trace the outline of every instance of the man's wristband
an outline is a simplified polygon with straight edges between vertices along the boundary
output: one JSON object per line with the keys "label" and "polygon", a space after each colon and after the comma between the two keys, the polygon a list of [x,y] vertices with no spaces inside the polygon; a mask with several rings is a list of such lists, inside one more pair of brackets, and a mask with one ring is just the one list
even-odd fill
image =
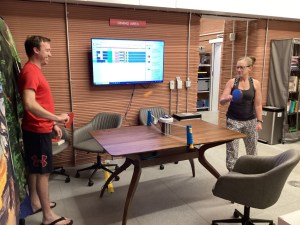
{"label": "man's wristband", "polygon": [[257,122],[263,123],[263,120],[258,120],[257,118]]}

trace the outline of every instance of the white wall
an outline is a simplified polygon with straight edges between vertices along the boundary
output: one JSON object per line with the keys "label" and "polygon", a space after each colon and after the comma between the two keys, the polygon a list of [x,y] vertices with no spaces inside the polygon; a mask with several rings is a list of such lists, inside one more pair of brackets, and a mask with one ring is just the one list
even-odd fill
{"label": "white wall", "polygon": [[298,0],[285,0],[284,2],[271,0],[253,0],[249,1],[233,0],[31,0],[34,1],[61,2],[71,3],[99,5],[118,6],[140,8],[147,8],[177,11],[191,12],[211,15],[232,16],[240,17],[261,18],[279,19],[288,20],[295,20],[300,21],[300,15],[299,11],[300,3]]}

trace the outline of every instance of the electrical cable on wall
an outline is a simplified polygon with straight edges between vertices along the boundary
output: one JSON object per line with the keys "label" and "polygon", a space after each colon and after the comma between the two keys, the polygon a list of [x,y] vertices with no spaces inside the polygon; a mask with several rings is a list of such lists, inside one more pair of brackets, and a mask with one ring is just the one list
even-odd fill
{"label": "electrical cable on wall", "polygon": [[[234,54],[235,40],[232,40],[232,42],[231,40],[232,46],[231,51],[232,49],[231,54],[232,52],[231,57],[231,68],[230,70],[231,78],[233,78],[233,68]],[[235,21],[233,21],[233,31],[232,31],[234,35],[235,33]]]}
{"label": "electrical cable on wall", "polygon": [[170,94],[170,102],[169,106],[170,106],[169,110],[169,114],[172,115],[172,90],[176,89],[175,88],[175,81],[173,80],[171,80],[169,84]]}
{"label": "electrical cable on wall", "polygon": [[124,120],[127,121],[127,115],[131,107],[132,102],[135,90],[135,86],[134,84],[133,89],[129,102],[125,113]]}
{"label": "electrical cable on wall", "polygon": [[266,29],[265,38],[264,50],[263,63],[262,73],[261,90],[263,96],[263,86],[265,75],[266,58],[267,46],[268,37],[269,25],[269,19],[267,19]]}
{"label": "electrical cable on wall", "polygon": [[177,88],[177,95],[176,108],[176,113],[180,112],[179,111],[179,91]]}
{"label": "electrical cable on wall", "polygon": [[[189,74],[190,58],[190,39],[191,33],[190,35],[191,31],[191,18],[192,14],[190,11],[189,15],[188,28],[188,45],[187,60],[187,75],[186,80],[189,80]],[[186,96],[186,112],[188,112],[188,91],[187,89]]]}
{"label": "electrical cable on wall", "polygon": [[169,109],[169,114],[172,115],[172,89],[170,89],[170,96]]}
{"label": "electrical cable on wall", "polygon": [[245,47],[245,58],[247,56],[248,42],[248,37],[249,33],[248,35],[249,31],[249,20],[247,20],[246,25],[247,23],[246,28],[246,32]]}
{"label": "electrical cable on wall", "polygon": [[177,94],[176,109],[176,113],[180,112],[179,111],[179,90],[182,89],[182,81],[179,76],[176,77],[177,89]]}

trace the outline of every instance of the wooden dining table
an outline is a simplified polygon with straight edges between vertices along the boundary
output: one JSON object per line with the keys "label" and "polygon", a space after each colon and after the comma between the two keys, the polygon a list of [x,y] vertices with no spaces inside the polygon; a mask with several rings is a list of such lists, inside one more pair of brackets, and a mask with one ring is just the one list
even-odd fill
{"label": "wooden dining table", "polygon": [[[235,139],[244,138],[245,135],[199,119],[187,120],[173,122],[170,129],[171,131],[169,135],[163,134],[158,126],[134,126],[100,130],[92,131],[91,134],[100,145],[112,156],[120,156],[125,158],[125,162],[118,168],[114,171],[101,189],[100,197],[102,197],[110,182],[123,171],[133,164],[134,169],[127,195],[123,214],[122,225],[126,225],[128,214],[132,200],[140,179],[142,168],[157,165],[185,160],[189,160],[192,168],[192,175],[195,176],[193,161],[194,158],[198,158],[200,164],[204,166],[211,174],[217,178],[220,176],[219,172],[209,163],[205,157],[205,151],[214,147],[231,141]],[[193,146],[187,144],[186,126],[192,127],[192,136]]]}

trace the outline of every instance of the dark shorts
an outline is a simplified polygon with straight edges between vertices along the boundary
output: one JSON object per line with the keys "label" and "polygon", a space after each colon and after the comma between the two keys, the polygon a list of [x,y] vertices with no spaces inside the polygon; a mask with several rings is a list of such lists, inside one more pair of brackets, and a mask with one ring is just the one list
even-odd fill
{"label": "dark shorts", "polygon": [[52,134],[53,133],[37,133],[24,130],[23,131],[23,138],[25,157],[25,163],[29,173],[32,174],[44,174],[51,173],[53,170],[52,144],[51,140]]}

